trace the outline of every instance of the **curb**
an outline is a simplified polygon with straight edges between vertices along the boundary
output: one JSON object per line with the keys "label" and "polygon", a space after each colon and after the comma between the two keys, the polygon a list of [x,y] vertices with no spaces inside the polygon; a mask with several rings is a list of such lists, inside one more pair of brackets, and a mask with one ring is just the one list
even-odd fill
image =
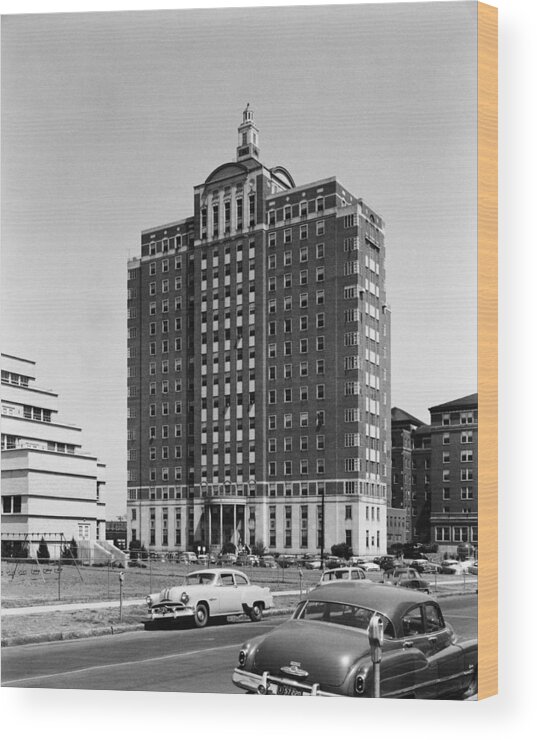
{"label": "curb", "polygon": [[[1,643],[1,647],[11,647],[60,641],[68,641],[93,637],[126,633],[145,630],[145,622],[133,624],[121,624],[76,631],[58,632],[45,633],[36,635],[7,638],[2,638]],[[295,607],[272,609],[269,616],[279,616],[292,613]]]}

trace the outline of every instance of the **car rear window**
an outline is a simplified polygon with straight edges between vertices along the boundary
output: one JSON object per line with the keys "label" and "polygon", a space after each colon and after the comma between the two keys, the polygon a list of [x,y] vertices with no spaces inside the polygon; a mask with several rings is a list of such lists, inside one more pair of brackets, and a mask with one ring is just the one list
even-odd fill
{"label": "car rear window", "polygon": [[[314,601],[308,601],[300,603],[295,612],[294,619],[309,621],[319,621],[352,628],[367,632],[371,618],[378,613],[373,610],[360,606],[342,603]],[[389,619],[383,615],[380,615],[383,620],[385,637],[392,638],[395,636],[393,625]]]}

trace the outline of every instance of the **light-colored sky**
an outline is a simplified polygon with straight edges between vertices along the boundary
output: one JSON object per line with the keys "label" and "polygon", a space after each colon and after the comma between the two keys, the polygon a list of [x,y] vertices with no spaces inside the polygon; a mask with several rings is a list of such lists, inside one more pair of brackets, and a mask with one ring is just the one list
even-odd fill
{"label": "light-colored sky", "polygon": [[439,3],[17,16],[2,19],[2,351],[37,360],[40,385],[60,391],[64,418],[83,426],[85,447],[107,464],[107,494],[110,518],[124,511],[126,490],[126,259],[138,254],[140,230],[192,214],[192,189],[218,165],[234,158],[237,129],[245,103],[250,101],[261,136],[261,158],[268,166],[283,164],[300,184],[333,175],[386,218],[388,299],[392,309],[392,403],[428,421],[427,407],[476,391],[476,3]]}

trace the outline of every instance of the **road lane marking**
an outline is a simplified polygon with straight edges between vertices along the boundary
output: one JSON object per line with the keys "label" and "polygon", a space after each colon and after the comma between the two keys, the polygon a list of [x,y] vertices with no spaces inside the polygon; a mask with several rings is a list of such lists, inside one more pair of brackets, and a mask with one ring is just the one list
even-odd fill
{"label": "road lane marking", "polygon": [[202,653],[207,653],[222,650],[237,649],[242,646],[243,642],[237,644],[213,647],[174,654],[143,659],[102,665],[96,665],[74,670],[36,676],[21,678],[6,682],[2,682],[2,686],[8,686],[29,681],[37,681],[73,675],[95,670],[103,670],[135,665],[172,659],[188,657]]}

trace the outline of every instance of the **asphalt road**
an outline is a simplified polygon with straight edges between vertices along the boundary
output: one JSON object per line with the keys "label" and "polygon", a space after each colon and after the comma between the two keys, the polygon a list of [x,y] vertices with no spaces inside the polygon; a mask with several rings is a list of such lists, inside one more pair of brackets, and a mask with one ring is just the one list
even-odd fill
{"label": "asphalt road", "polygon": [[[2,648],[2,686],[26,688],[55,688],[148,691],[179,691],[201,693],[240,693],[231,682],[231,676],[241,644],[251,637],[271,630],[287,618],[274,617],[265,619],[260,623],[245,622],[211,625],[201,630],[185,626],[55,643]],[[477,595],[443,598],[441,604],[444,615],[461,637],[477,636]]]}

